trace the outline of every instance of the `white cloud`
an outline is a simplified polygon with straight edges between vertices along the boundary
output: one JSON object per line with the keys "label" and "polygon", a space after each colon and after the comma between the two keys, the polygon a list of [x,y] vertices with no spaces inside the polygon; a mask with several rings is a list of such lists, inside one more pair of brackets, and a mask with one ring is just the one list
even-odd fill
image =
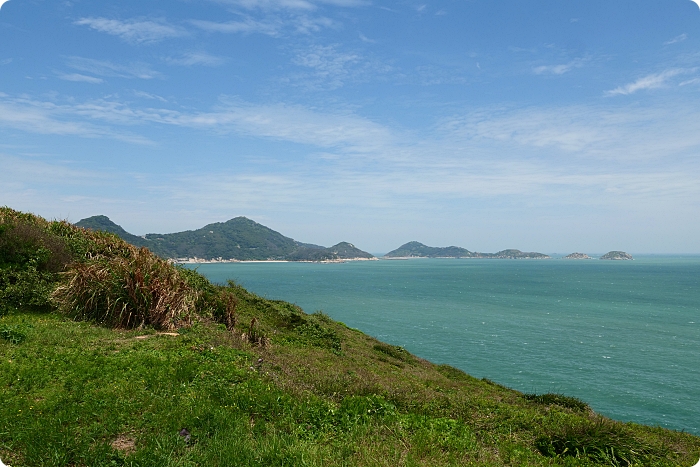
{"label": "white cloud", "polygon": [[358,38],[359,36],[360,40],[366,43],[374,43],[377,41],[370,39],[363,34],[361,33],[359,33]]}
{"label": "white cloud", "polygon": [[97,60],[74,56],[67,59],[66,64],[71,68],[96,75],[108,77],[151,79],[159,77],[160,73],[151,69],[149,65],[142,63],[132,63],[127,65],[117,64],[107,60]]}
{"label": "white cloud", "polygon": [[617,95],[629,95],[641,90],[653,89],[663,87],[668,80],[680,74],[687,73],[688,70],[677,68],[673,68],[662,72],[648,75],[639,79],[634,82],[614,89],[606,92],[606,95],[612,96]]}
{"label": "white cloud", "polygon": [[133,19],[124,21],[104,18],[100,17],[96,18],[89,17],[78,20],[73,24],[87,26],[95,30],[119,37],[126,42],[134,44],[158,42],[165,39],[184,36],[188,34],[184,29],[170,25],[164,21],[138,20]]}
{"label": "white cloud", "polygon": [[219,22],[200,20],[190,20],[191,24],[201,29],[209,32],[228,33],[242,33],[247,34],[258,33],[273,36],[277,36],[282,28],[282,23],[265,21],[267,22],[256,21],[250,18],[247,18],[242,21],[237,21]]}
{"label": "white cloud", "polygon": [[84,82],[88,83],[95,84],[103,83],[104,79],[84,75],[76,73],[68,74],[59,73],[57,78],[64,80],[78,82]]}
{"label": "white cloud", "polygon": [[684,33],[680,35],[675,37],[672,39],[664,43],[664,45],[669,45],[681,42],[686,40],[687,38],[687,34]]}
{"label": "white cloud", "polygon": [[340,7],[357,7],[370,4],[365,0],[212,0],[218,3],[231,5],[251,10],[255,9],[264,10],[314,10],[320,5],[328,5]]}
{"label": "white cloud", "polygon": [[533,68],[533,72],[538,75],[543,74],[550,74],[561,75],[566,73],[576,68],[579,68],[583,66],[586,60],[580,59],[576,59],[564,64],[554,65],[550,65],[538,66]]}
{"label": "white cloud", "polygon": [[138,144],[153,144],[150,140],[140,136],[114,130],[107,127],[98,125],[92,122],[84,122],[75,118],[78,114],[77,109],[71,106],[62,106],[49,102],[36,101],[25,98],[10,98],[3,95],[0,101],[0,127],[11,128],[32,133],[39,134],[74,136],[89,138],[105,137]]}
{"label": "white cloud", "polygon": [[324,88],[329,89],[337,89],[349,82],[363,82],[380,79],[391,71],[391,67],[371,57],[366,57],[355,51],[341,51],[337,45],[330,45],[324,46],[317,45],[298,51],[292,63],[306,70],[292,75],[287,81],[296,85],[312,89]]}
{"label": "white cloud", "polygon": [[225,60],[224,58],[212,55],[205,52],[189,52],[177,57],[171,57],[165,58],[166,63],[174,65],[187,66],[201,65],[208,66],[217,66],[223,64]]}
{"label": "white cloud", "polygon": [[8,64],[12,63],[13,59],[11,58],[6,59],[0,60],[0,66],[8,65]]}
{"label": "white cloud", "polygon": [[616,108],[591,106],[574,106],[542,108],[506,109],[488,109],[445,120],[439,129],[451,140],[459,141],[472,147],[489,147],[504,154],[512,153],[521,155],[533,150],[540,157],[573,157],[602,161],[646,161],[667,159],[671,157],[687,157],[695,148],[700,147],[700,134],[695,127],[699,114],[692,106],[676,103],[666,108],[660,107],[621,106]]}

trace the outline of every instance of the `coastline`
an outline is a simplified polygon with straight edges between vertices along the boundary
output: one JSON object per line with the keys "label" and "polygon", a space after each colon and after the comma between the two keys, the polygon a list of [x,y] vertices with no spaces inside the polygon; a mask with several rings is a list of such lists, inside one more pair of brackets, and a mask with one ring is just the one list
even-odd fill
{"label": "coastline", "polygon": [[377,261],[379,258],[374,257],[370,258],[361,258],[363,257],[337,259],[316,261],[302,260],[297,261],[285,260],[249,260],[227,259],[214,259],[208,260],[194,257],[196,258],[182,258],[170,259],[171,262],[175,264],[205,264],[228,263],[286,263],[290,262],[299,263],[339,263],[359,261]]}

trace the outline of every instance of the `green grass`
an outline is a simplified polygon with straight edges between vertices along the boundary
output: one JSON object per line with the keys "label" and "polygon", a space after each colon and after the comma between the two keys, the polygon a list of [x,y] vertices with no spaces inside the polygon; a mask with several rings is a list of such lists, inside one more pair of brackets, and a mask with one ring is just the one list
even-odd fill
{"label": "green grass", "polygon": [[[38,298],[49,300],[42,307],[5,299],[0,330],[0,459],[12,466],[443,466],[455,465],[524,466],[675,466],[694,465],[700,454],[700,438],[686,433],[613,421],[597,415],[582,401],[558,394],[526,395],[445,365],[435,365],[334,321],[322,313],[307,314],[291,303],[261,298],[236,284],[213,285],[194,272],[178,269],[107,235],[97,235],[60,223],[24,218],[63,242],[72,259],[61,272],[48,270],[38,259],[44,240],[28,244],[21,256],[7,249],[0,266],[18,273],[44,274]],[[30,293],[26,283],[0,284],[0,294],[17,287]],[[22,219],[21,213],[0,211],[0,226],[3,218]],[[129,310],[140,318],[122,320],[122,310]],[[184,427],[191,434],[188,440],[179,434]],[[92,269],[99,266],[103,279]]]}

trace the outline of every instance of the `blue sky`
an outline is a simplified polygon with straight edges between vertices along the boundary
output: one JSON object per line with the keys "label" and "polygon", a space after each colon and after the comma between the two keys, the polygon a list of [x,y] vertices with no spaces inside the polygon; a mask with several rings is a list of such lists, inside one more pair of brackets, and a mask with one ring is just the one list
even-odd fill
{"label": "blue sky", "polygon": [[298,240],[329,245],[345,240],[371,252],[385,252],[413,239],[434,246],[458,245],[478,252],[508,248],[553,252],[604,252],[615,248],[638,253],[700,253],[700,7],[690,0],[584,1],[461,0],[423,1],[349,0],[264,0],[76,1],[9,0],[0,7],[0,204],[54,218],[78,219],[103,213],[134,234],[180,231],[244,215]]}

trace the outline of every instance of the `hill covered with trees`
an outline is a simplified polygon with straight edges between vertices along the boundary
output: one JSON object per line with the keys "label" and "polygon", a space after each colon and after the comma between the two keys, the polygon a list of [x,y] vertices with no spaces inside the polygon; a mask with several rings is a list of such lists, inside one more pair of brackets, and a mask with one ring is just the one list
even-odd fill
{"label": "hill covered with trees", "polygon": [[329,248],[297,241],[245,217],[237,217],[225,222],[212,223],[196,230],[165,234],[147,234],[143,238],[131,234],[105,216],[94,216],[77,222],[75,226],[113,233],[134,246],[145,246],[161,257],[172,259],[187,259],[196,258],[204,260],[257,260],[328,261],[354,259],[372,259],[372,255],[356,248],[351,244],[344,242]]}

